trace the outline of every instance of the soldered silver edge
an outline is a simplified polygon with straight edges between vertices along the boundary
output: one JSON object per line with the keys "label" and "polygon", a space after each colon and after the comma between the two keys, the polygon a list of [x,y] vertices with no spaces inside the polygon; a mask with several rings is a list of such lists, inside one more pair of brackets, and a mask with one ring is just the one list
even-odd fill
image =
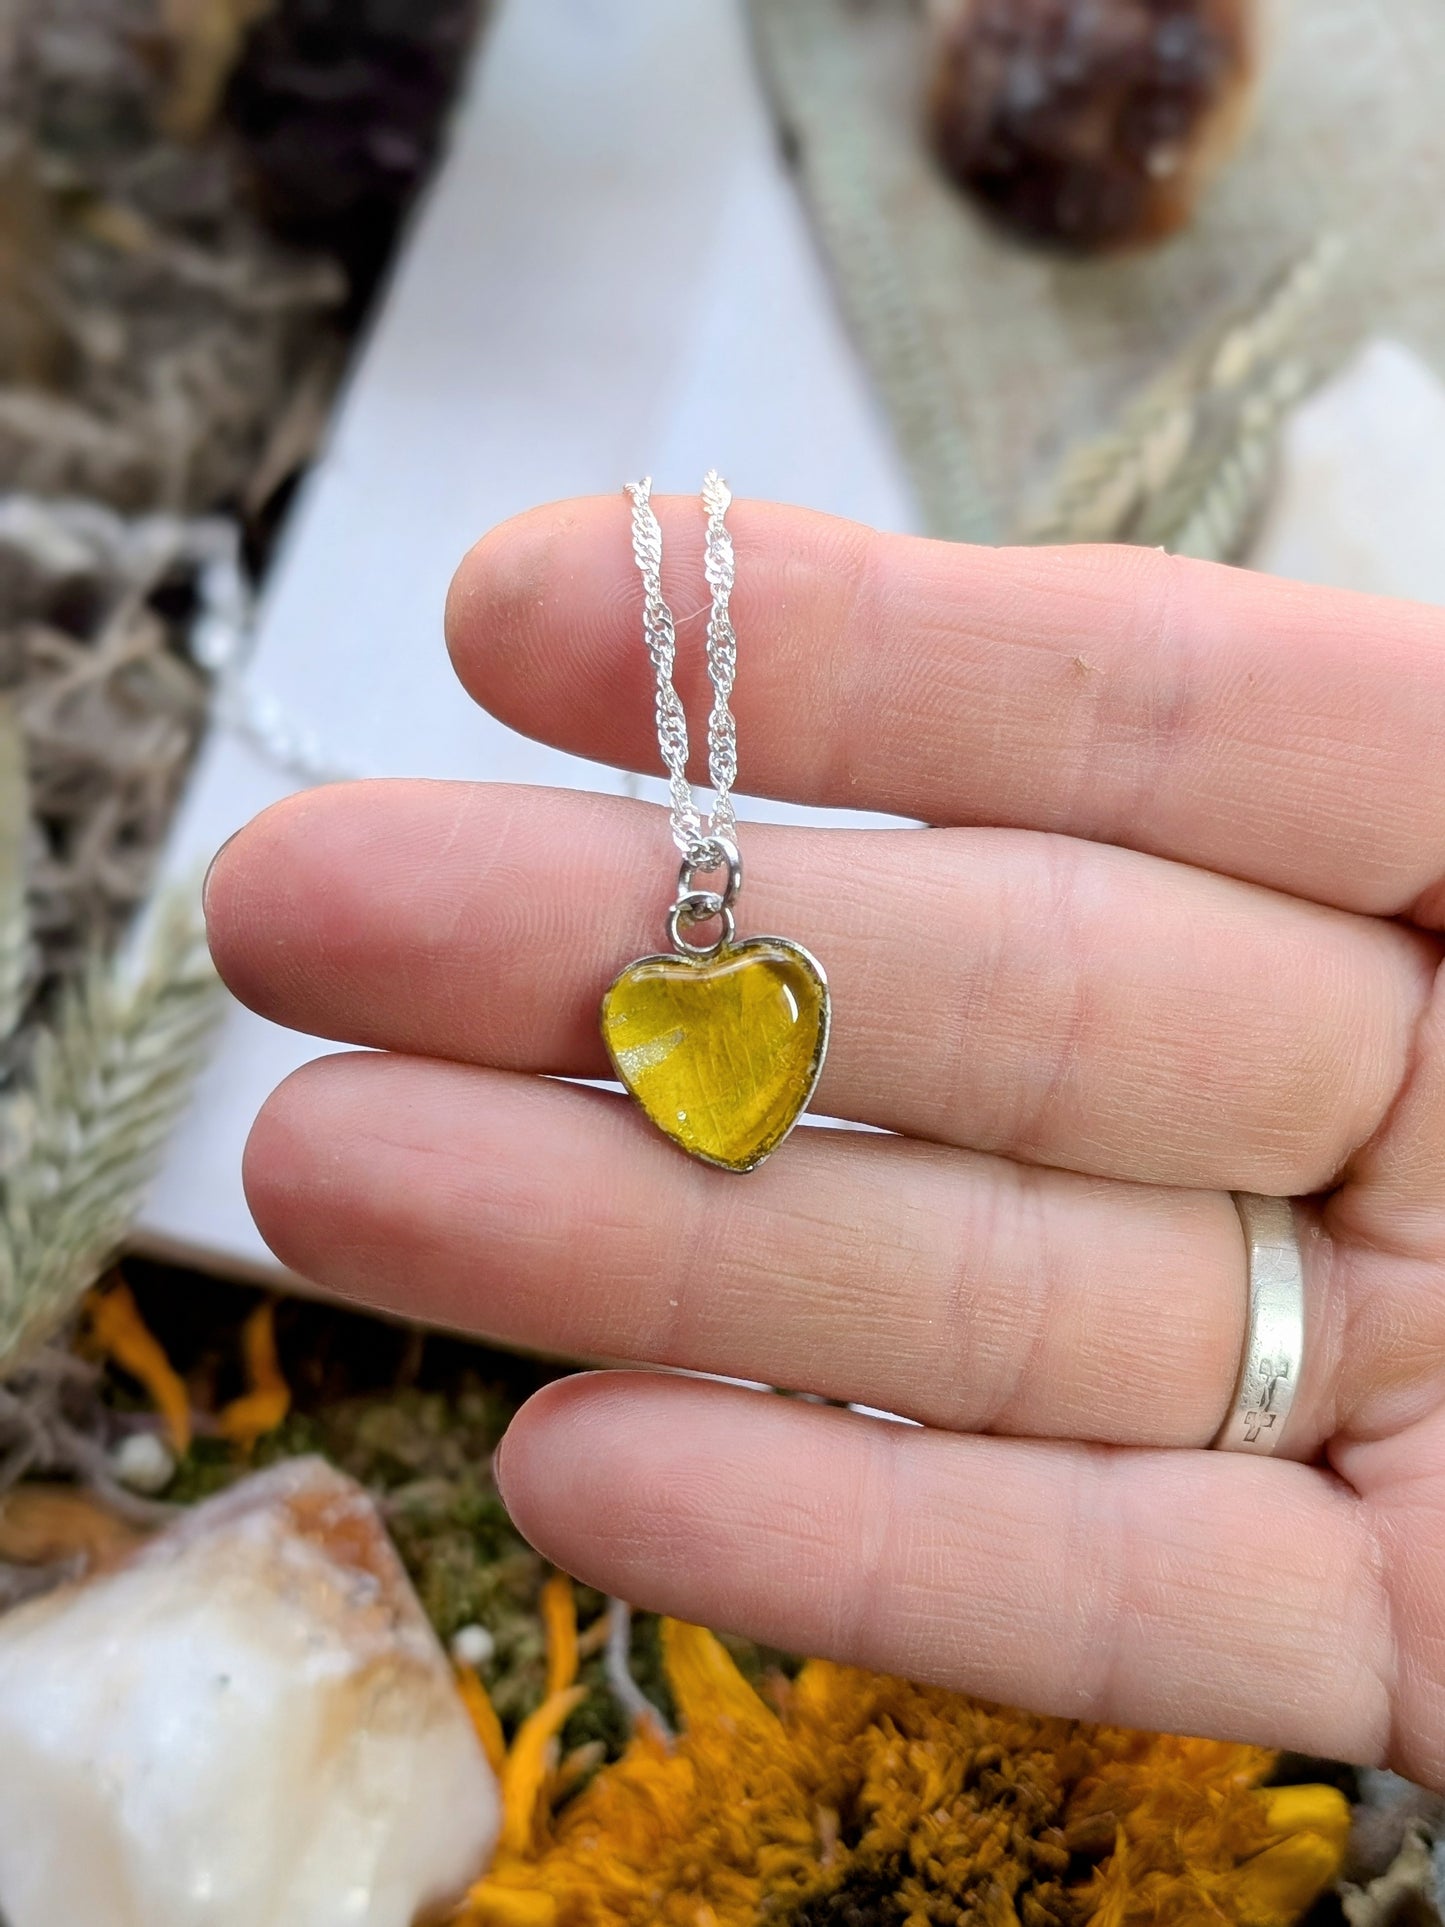
{"label": "soldered silver edge", "polygon": [[[810,1107],[825,1062],[831,1034],[832,1012],[831,990],[825,968],[812,952],[792,939],[759,932],[723,947],[711,957],[695,957],[676,951],[650,954],[630,961],[619,970],[604,991],[599,1006],[599,1027],[608,1057],[624,1089],[651,1126],[686,1157],[736,1175],[745,1175],[760,1168],[786,1141]],[[703,970],[725,955],[731,956],[765,943],[794,953],[815,973],[822,995],[821,1020],[806,1091],[789,1126],[772,1145],[746,1164],[731,1163],[688,1148],[645,1111],[621,1071],[600,1017],[613,990],[634,969],[655,963],[680,964]]]}

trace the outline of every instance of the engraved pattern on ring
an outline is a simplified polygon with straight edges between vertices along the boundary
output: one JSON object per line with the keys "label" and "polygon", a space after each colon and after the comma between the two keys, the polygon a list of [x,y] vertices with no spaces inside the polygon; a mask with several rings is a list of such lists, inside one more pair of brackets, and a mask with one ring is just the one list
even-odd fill
{"label": "engraved pattern on ring", "polygon": [[1268,1454],[1275,1452],[1282,1441],[1300,1378],[1304,1340],[1304,1286],[1302,1257],[1289,1200],[1238,1192],[1234,1198],[1244,1237],[1248,1282],[1247,1329],[1239,1373],[1227,1416],[1213,1443],[1216,1449]]}

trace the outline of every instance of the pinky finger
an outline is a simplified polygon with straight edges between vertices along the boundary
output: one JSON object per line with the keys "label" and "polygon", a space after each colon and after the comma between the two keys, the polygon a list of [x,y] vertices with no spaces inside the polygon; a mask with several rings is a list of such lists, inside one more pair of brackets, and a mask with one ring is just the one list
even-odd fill
{"label": "pinky finger", "polygon": [[1382,1761],[1390,1750],[1392,1633],[1366,1506],[1343,1485],[1308,1467],[1228,1456],[946,1435],[697,1380],[605,1372],[550,1385],[517,1415],[498,1466],[518,1526],[548,1558],[597,1588],[687,1620],[745,1633],[787,1650],[839,1659],[1054,1714],[1248,1741],[1359,1761]]}

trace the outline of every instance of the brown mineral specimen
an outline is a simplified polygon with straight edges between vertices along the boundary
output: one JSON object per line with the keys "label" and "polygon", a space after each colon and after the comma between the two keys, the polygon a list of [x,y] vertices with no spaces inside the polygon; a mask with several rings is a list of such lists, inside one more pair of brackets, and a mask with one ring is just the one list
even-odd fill
{"label": "brown mineral specimen", "polygon": [[1155,242],[1187,222],[1204,181],[1230,148],[1242,122],[1257,58],[1260,0],[938,0],[931,113],[935,144],[947,172],[981,199],[1002,224],[1030,238],[1081,253]]}

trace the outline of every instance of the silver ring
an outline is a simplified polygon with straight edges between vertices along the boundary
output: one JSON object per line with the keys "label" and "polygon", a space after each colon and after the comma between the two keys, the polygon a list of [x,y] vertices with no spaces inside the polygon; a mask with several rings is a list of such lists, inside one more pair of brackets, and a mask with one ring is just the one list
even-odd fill
{"label": "silver ring", "polygon": [[1301,1374],[1304,1348],[1304,1279],[1302,1255],[1290,1200],[1236,1192],[1233,1197],[1243,1230],[1248,1270],[1248,1316],[1241,1366],[1227,1417],[1213,1443],[1214,1449],[1261,1454],[1275,1453],[1283,1438]]}

